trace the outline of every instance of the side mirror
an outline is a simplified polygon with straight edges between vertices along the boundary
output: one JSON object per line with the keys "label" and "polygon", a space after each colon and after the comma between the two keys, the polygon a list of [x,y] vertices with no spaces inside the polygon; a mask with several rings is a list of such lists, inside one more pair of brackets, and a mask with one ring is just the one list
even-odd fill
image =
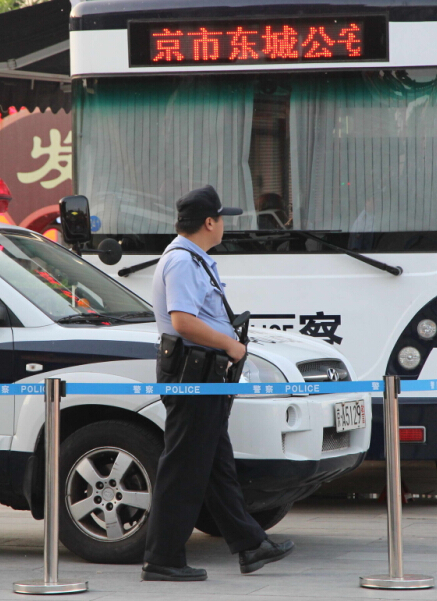
{"label": "side mirror", "polygon": [[105,264],[109,265],[113,265],[119,262],[122,256],[122,250],[120,245],[115,239],[107,238],[102,241],[99,245],[97,251],[99,255],[100,260]]}
{"label": "side mirror", "polygon": [[88,200],[85,196],[79,195],[63,197],[59,202],[62,231],[65,242],[72,244],[85,243],[91,240],[91,231],[90,216]]}

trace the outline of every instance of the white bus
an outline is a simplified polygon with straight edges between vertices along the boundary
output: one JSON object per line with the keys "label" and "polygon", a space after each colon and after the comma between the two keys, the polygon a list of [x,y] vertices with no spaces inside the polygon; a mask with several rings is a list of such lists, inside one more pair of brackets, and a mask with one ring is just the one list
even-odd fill
{"label": "white bus", "polygon": [[[350,359],[361,380],[380,379],[385,374],[398,374],[404,379],[437,379],[437,40],[437,3],[425,0],[320,3],[289,0],[256,2],[208,0],[200,4],[192,0],[104,0],[77,4],[71,14],[71,38],[74,126],[74,192],[87,196],[91,207],[93,238],[85,251],[88,259],[98,263],[97,246],[105,238],[117,239],[123,250],[122,261],[107,271],[149,301],[155,262],[174,235],[175,201],[188,190],[211,183],[227,205],[242,207],[242,217],[227,218],[223,243],[214,250],[233,308],[252,311],[252,325],[311,335],[335,345]],[[402,459],[437,459],[437,395],[419,392],[401,394]],[[372,444],[368,458],[379,459],[383,457],[382,398],[375,392]]]}

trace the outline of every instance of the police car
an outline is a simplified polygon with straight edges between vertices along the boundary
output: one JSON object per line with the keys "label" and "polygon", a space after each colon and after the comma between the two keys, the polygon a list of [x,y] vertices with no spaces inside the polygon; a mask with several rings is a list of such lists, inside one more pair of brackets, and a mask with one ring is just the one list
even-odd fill
{"label": "police car", "polygon": [[[45,408],[41,385],[46,377],[59,377],[69,383],[130,383],[132,395],[109,394],[68,394],[61,402],[60,539],[70,550],[89,561],[117,563],[140,561],[143,553],[147,517],[151,503],[158,459],[162,450],[165,412],[159,396],[136,383],[154,383],[158,335],[151,306],[76,254],[32,231],[0,224],[0,502],[17,509],[30,509],[36,519],[43,518],[44,442]],[[331,379],[349,380],[355,376],[349,362],[328,344],[300,335],[253,329],[242,381],[258,384],[285,382],[294,383],[284,396],[268,394],[236,397],[229,426],[238,467],[238,472],[248,509],[265,529],[279,522],[294,502],[314,492],[322,483],[359,466],[370,443],[371,406],[369,393],[307,395],[317,383]],[[339,424],[338,407],[360,407],[360,419],[355,424]],[[205,532],[214,533],[217,528],[204,508],[196,526]],[[12,395],[8,384],[19,384],[21,394]]]}

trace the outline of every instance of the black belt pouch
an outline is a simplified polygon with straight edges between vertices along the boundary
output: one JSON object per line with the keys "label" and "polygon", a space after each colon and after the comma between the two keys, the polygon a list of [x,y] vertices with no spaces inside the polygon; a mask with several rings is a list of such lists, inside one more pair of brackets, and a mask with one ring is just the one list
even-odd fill
{"label": "black belt pouch", "polygon": [[174,376],[178,373],[179,367],[182,361],[184,350],[182,338],[164,333],[161,337],[160,349],[161,351],[161,369],[165,374]]}
{"label": "black belt pouch", "polygon": [[184,360],[179,381],[182,383],[201,383],[206,380],[203,379],[209,353],[202,348],[194,346],[187,348]]}
{"label": "black belt pouch", "polygon": [[225,383],[226,372],[229,361],[228,355],[224,353],[222,354],[218,352],[213,352],[208,367],[207,371],[205,375],[205,382],[210,383]]}

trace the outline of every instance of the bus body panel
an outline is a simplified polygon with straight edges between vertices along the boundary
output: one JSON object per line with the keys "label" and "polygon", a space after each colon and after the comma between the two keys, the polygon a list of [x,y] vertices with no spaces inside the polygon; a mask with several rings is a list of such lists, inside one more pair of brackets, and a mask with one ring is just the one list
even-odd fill
{"label": "bus body panel", "polygon": [[[160,95],[160,81],[174,82],[178,73],[181,81],[235,81],[246,78],[247,88],[259,86],[256,106],[238,89],[235,113],[251,120],[244,111],[253,106],[253,119],[259,122],[240,137],[243,163],[256,145],[267,147],[263,130],[282,129],[281,145],[268,158],[271,165],[278,161],[299,163],[321,142],[322,133],[334,130],[332,151],[340,157],[330,173],[322,170],[323,153],[307,169],[294,165],[283,175],[289,207],[306,208],[290,182],[303,188],[311,168],[321,174],[322,184],[307,189],[316,217],[325,196],[332,192],[330,211],[352,199],[359,214],[368,179],[384,204],[378,228],[361,230],[382,235],[368,247],[357,247],[362,253],[388,265],[402,267],[403,275],[395,276],[323,246],[301,249],[290,241],[288,251],[278,250],[278,245],[246,253],[244,244],[237,250],[220,247],[214,254],[235,311],[251,310],[253,326],[312,335],[336,345],[352,363],[360,379],[380,379],[385,373],[399,373],[403,378],[430,379],[437,374],[437,341],[421,339],[416,329],[419,321],[437,319],[437,234],[437,217],[433,212],[437,137],[436,70],[437,7],[434,1],[366,2],[309,3],[268,1],[261,4],[235,1],[231,6],[216,0],[208,5],[137,0],[127,2],[80,3],[73,9],[71,23],[72,75],[76,80],[76,192],[87,195],[88,188],[97,190],[90,207],[102,229],[96,229],[86,259],[101,266],[92,250],[106,234],[118,240],[122,246],[132,238],[120,263],[104,270],[150,302],[154,266],[119,279],[118,270],[158,258],[169,240],[157,242],[160,234],[171,235],[175,219],[161,181],[152,191],[132,186],[142,166],[135,166],[130,145],[146,153],[151,178],[159,179],[159,172],[173,169],[165,164],[166,149],[180,144],[182,157],[185,151],[182,129],[188,121],[191,150],[195,136],[203,137],[205,152],[188,157],[194,165],[205,158],[215,166],[223,159],[213,154],[214,121],[220,114],[221,102],[228,107],[212,86],[199,90],[219,106],[204,121],[212,133],[204,133],[201,121],[189,121],[199,108],[180,84]],[[315,16],[385,15],[387,19],[388,60],[365,60],[231,64],[171,65],[129,67],[128,21],[134,20],[167,19],[176,22],[209,20]],[[427,426],[426,442],[401,445],[403,459],[437,459],[436,398],[426,393],[400,394],[400,423],[405,426]],[[83,144],[80,122],[101,117],[102,128],[90,136],[107,140],[101,132],[111,123],[111,110],[117,110],[112,122],[124,123],[131,133],[119,143],[113,135],[115,164],[107,172],[100,166],[112,163],[103,151],[111,142]],[[346,235],[354,232],[352,211],[335,226],[318,227],[295,216],[293,228],[311,231],[340,246],[351,244]],[[374,395],[374,427],[369,459],[383,459],[382,398]],[[400,369],[397,357],[400,349],[415,345],[423,352],[420,366],[412,371]],[[138,99],[146,90],[128,82],[142,79],[158,91],[143,113]],[[266,109],[270,76],[278,88],[282,76],[286,84]],[[293,94],[314,103],[314,116],[307,117],[304,104],[297,110]],[[335,179],[339,185],[355,186],[357,192],[349,197],[329,186]],[[352,156],[345,151],[342,137],[358,144],[352,170]],[[318,93],[330,99],[329,81],[332,85],[334,104],[317,104]],[[148,143],[141,139],[141,120],[150,122]],[[243,177],[262,180],[262,174],[252,174],[245,163]],[[370,76],[361,89],[352,78],[356,75]],[[182,178],[182,159],[175,167],[174,179]],[[263,228],[240,228],[254,237]],[[132,231],[119,229],[118,214],[123,225],[132,222]],[[301,129],[290,143],[292,127]],[[109,196],[118,198],[105,210]],[[138,110],[138,122],[127,119]],[[79,87],[88,90],[80,100]],[[396,205],[392,210],[390,201],[397,195]],[[305,88],[303,78],[314,81]],[[249,146],[255,133],[260,139]],[[360,106],[360,94],[368,94]],[[350,91],[355,84],[357,91],[355,97]],[[123,109],[127,97],[132,104]],[[180,196],[173,192],[172,203]],[[101,105],[95,98],[101,92]],[[200,182],[215,184],[213,179]],[[268,110],[274,115],[270,123]]]}
{"label": "bus body panel", "polygon": [[[70,32],[71,56],[71,71],[72,77],[99,75],[105,76],[126,74],[133,75],[162,73],[163,74],[182,73],[212,72],[223,72],[224,68],[220,65],[184,66],[138,67],[130,67],[129,62],[126,30],[116,29],[117,30],[74,31]],[[279,71],[291,69],[295,71],[313,69],[336,70],[348,68],[371,69],[380,68],[384,69],[417,66],[435,66],[434,42],[437,36],[437,22],[401,23],[389,23],[389,60],[361,62],[353,64],[338,62],[318,64],[314,63],[298,64],[233,65],[225,71]],[[419,42],[411,45],[404,42],[412,37]]]}

